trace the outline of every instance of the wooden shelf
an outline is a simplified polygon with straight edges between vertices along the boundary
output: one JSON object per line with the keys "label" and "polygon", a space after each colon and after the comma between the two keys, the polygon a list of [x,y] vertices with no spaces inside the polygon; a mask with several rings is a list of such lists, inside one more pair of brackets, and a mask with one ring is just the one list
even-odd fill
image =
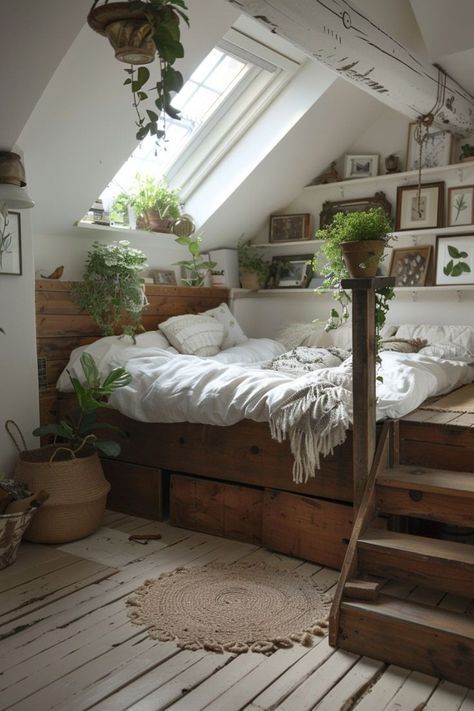
{"label": "wooden shelf", "polygon": [[408,236],[412,237],[423,236],[430,236],[437,235],[442,236],[452,234],[474,234],[474,225],[464,225],[460,226],[453,226],[434,228],[409,230],[410,229],[393,232],[391,233],[392,237],[401,237]]}
{"label": "wooden shelf", "polygon": [[[305,186],[304,191],[313,192],[325,192],[334,190],[334,188],[342,190],[347,187],[352,187],[356,185],[366,185],[375,184],[378,190],[380,183],[391,182],[407,183],[412,180],[417,183],[418,175],[418,170],[386,174],[365,178],[350,179],[319,185],[311,185]],[[470,171],[471,175],[474,171],[474,162],[462,162],[433,168],[424,168],[422,171],[422,179],[425,183],[427,178],[432,179],[437,176],[443,176],[447,174],[459,172],[459,181],[463,182],[466,173]]]}
{"label": "wooden shelf", "polygon": [[249,245],[249,247],[254,248],[274,248],[285,247],[290,246],[295,248],[304,247],[311,245],[316,245],[321,244],[324,240],[302,240],[298,241],[292,241],[276,243],[254,243]]}
{"label": "wooden shelf", "polygon": [[[258,297],[268,295],[281,295],[285,294],[293,296],[297,295],[302,296],[310,294],[323,295],[328,295],[336,290],[326,289],[308,289],[288,288],[262,289],[254,290],[239,288],[231,288],[231,298]],[[428,286],[406,287],[394,287],[396,294],[411,296],[414,294],[431,293],[446,293],[469,292],[474,291],[474,285],[461,285],[455,286],[448,285],[444,286]]]}

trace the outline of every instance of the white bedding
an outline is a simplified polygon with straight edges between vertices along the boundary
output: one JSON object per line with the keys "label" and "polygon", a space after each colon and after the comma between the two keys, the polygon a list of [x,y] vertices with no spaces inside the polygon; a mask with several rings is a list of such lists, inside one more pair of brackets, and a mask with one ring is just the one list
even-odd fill
{"label": "white bedding", "polygon": [[[109,400],[112,406],[135,420],[149,422],[192,422],[217,425],[231,425],[241,420],[272,421],[286,403],[325,379],[342,387],[344,403],[348,418],[352,420],[350,383],[351,358],[336,368],[326,368],[299,376],[261,368],[265,363],[284,352],[285,348],[281,343],[267,339],[253,339],[211,357],[203,358],[179,354],[171,347],[166,348],[150,334],[144,334],[134,346],[129,339],[105,338],[73,352],[67,369],[78,378],[83,377],[79,359],[84,349],[92,354],[101,372],[106,374],[112,367],[125,366],[133,376],[130,385],[117,391]],[[474,368],[468,364],[420,354],[407,354],[387,351],[381,353],[383,382],[377,384],[377,418],[399,418],[415,409],[428,397],[445,393],[474,379]],[[64,372],[57,383],[60,390],[70,390],[69,376]],[[308,417],[308,407],[306,411],[301,417]]]}

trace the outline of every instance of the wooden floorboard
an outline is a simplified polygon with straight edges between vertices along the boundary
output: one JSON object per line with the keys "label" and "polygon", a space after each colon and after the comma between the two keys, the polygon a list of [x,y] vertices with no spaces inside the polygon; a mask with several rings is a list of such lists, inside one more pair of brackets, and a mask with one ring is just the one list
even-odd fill
{"label": "wooden floorboard", "polygon": [[[279,651],[270,657],[251,653],[239,655],[180,650],[173,642],[162,643],[150,638],[145,628],[131,624],[126,615],[125,599],[145,580],[181,566],[202,565],[211,562],[264,561],[278,568],[312,578],[325,593],[331,595],[338,578],[338,572],[254,546],[172,527],[167,524],[107,511],[103,527],[92,537],[56,548],[29,544],[22,545],[17,563],[0,574],[0,709],[6,711],[85,711],[90,708],[99,711],[158,711],[166,708],[175,711],[270,711],[301,711],[313,709],[320,711],[413,711],[422,707],[430,711],[473,711],[474,697],[467,689],[414,672],[329,647],[327,639],[318,638],[312,648],[297,646]],[[472,613],[465,598],[448,595],[408,583],[392,581],[383,588],[390,595],[462,613]],[[161,539],[142,544],[129,540],[129,534],[137,532],[160,533]]]}

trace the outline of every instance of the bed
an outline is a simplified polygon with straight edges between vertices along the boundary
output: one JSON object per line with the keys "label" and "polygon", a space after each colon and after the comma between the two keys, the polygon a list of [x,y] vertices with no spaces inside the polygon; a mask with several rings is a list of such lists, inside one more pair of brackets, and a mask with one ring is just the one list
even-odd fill
{"label": "bed", "polygon": [[[341,564],[352,524],[352,470],[351,435],[329,455],[324,457],[315,477],[298,484],[292,479],[293,459],[288,443],[276,441],[270,437],[268,421],[275,409],[303,387],[308,377],[260,367],[282,355],[286,347],[277,342],[263,339],[225,350],[214,357],[181,356],[160,341],[155,330],[140,336],[136,345],[113,339],[77,344],[89,348],[98,362],[107,365],[126,364],[134,376],[131,389],[121,391],[115,396],[113,419],[131,434],[119,461],[104,461],[106,473],[113,485],[112,504],[117,508],[159,518],[167,495],[171,497],[171,518],[174,523],[257,543],[262,542],[271,548],[337,567]],[[473,371],[466,362],[445,360],[436,355],[387,352],[383,355],[384,375],[378,416],[398,417],[415,408],[429,396],[447,391],[472,379]],[[182,305],[184,313],[202,311],[204,295],[192,290],[181,290],[190,301]],[[162,313],[154,315],[154,321],[167,319],[166,294],[160,293]],[[346,378],[351,362],[339,365],[340,376]],[[223,294],[206,289],[213,298],[222,299]],[[69,366],[75,368],[77,352]],[[66,382],[63,376],[59,384],[65,389]],[[71,334],[63,334],[59,338],[70,338]],[[63,301],[68,290],[63,288]]]}

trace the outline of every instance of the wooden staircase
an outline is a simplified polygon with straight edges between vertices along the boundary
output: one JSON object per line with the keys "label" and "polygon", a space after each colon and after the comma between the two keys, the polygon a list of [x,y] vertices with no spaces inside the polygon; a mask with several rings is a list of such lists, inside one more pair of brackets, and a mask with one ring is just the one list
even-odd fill
{"label": "wooden staircase", "polygon": [[[474,473],[400,465],[397,460],[397,423],[385,423],[357,517],[342,570],[330,618],[330,642],[333,646],[440,677],[465,686],[474,686],[474,618],[471,600],[474,596],[474,545],[449,541],[374,527],[373,522],[376,515],[407,516],[474,528]],[[445,593],[456,597],[458,612],[409,599],[400,599],[389,593],[394,581],[403,581],[441,592],[434,598],[441,599]],[[391,468],[387,468],[391,443],[392,447]],[[471,605],[471,615],[461,613]]]}

